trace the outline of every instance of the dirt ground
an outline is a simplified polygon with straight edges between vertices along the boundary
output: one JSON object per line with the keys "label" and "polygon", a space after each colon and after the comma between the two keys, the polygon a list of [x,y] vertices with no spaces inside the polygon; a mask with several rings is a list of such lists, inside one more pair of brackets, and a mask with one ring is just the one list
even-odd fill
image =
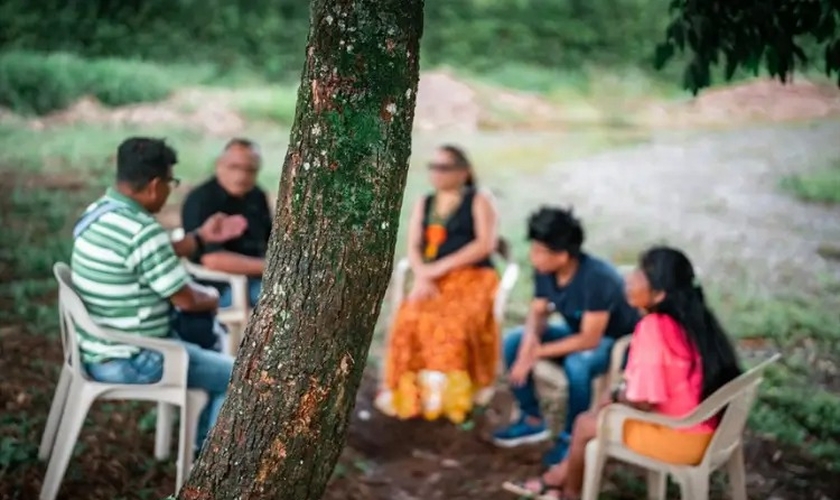
{"label": "dirt ground", "polygon": [[[484,413],[475,417],[475,428],[467,430],[449,424],[414,421],[402,422],[383,416],[370,406],[376,386],[369,372],[358,395],[346,447],[324,500],[454,500],[512,498],[500,490],[500,483],[510,478],[520,478],[537,472],[542,448],[536,447],[500,451],[486,441],[487,434],[508,406],[508,399],[503,393]],[[64,481],[59,499],[66,500],[160,499],[169,494],[174,480],[174,463],[156,463],[152,457],[154,442],[153,420],[149,416],[150,405],[130,403],[97,403],[91,413]],[[4,409],[0,425],[3,436],[12,428],[25,429],[24,438],[35,452],[55,382],[61,352],[56,340],[29,334],[17,328],[1,328],[3,374],[0,380],[0,408]],[[781,448],[771,441],[750,436],[746,453],[750,499],[826,500],[837,498],[830,493],[840,491],[840,479],[794,450]],[[37,499],[45,465],[0,464],[0,499]],[[635,479],[642,477],[627,466],[610,465],[603,489],[604,498],[627,500],[642,498]],[[17,419],[25,419],[33,425],[11,426]],[[719,480],[714,499],[723,499]],[[38,362],[33,362],[32,353],[38,352]]]}

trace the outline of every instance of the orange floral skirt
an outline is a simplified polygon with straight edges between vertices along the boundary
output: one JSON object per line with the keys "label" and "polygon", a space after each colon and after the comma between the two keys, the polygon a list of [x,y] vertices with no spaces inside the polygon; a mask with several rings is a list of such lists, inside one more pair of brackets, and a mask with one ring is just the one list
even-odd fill
{"label": "orange floral skirt", "polygon": [[405,419],[421,416],[431,421],[444,415],[453,422],[460,423],[473,408],[473,399],[477,392],[493,385],[500,354],[500,331],[493,314],[494,300],[499,281],[496,271],[491,268],[467,268],[454,271],[437,281],[438,294],[430,299],[414,302],[404,302],[397,314],[388,341],[385,363],[384,389],[377,398],[377,406],[386,413]]}

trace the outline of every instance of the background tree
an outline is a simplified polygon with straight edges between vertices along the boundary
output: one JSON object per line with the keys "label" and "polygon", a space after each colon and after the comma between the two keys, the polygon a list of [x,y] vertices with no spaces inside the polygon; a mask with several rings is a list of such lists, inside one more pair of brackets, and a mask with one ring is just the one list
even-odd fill
{"label": "background tree", "polygon": [[774,77],[786,82],[796,68],[823,59],[826,75],[836,75],[840,86],[840,9],[840,0],[672,0],[669,7],[672,17],[667,29],[665,41],[657,47],[655,65],[659,70],[679,52],[687,52],[688,56],[683,82],[684,87],[695,93],[712,84],[712,67],[723,63],[725,80],[730,80],[740,67],[756,73],[763,67]]}
{"label": "background tree", "polygon": [[230,395],[189,479],[178,495],[179,499],[320,499],[343,446],[348,419],[363,372],[375,324],[389,279],[408,164],[418,75],[418,56],[423,0],[312,0],[310,30],[294,125],[283,168],[262,298],[248,326],[234,370]]}

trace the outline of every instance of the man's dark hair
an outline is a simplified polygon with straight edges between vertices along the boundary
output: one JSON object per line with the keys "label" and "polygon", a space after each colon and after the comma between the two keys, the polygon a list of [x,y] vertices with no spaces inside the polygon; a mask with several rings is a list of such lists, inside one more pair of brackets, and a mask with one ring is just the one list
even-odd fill
{"label": "man's dark hair", "polygon": [[528,224],[528,240],[542,243],[555,252],[567,252],[573,257],[579,257],[584,239],[584,231],[580,222],[573,214],[571,209],[563,209],[544,206],[530,216]]}
{"label": "man's dark hair", "polygon": [[136,191],[144,188],[155,178],[167,179],[169,173],[169,169],[177,163],[177,155],[174,149],[167,145],[163,139],[158,139],[142,137],[133,137],[125,140],[119,145],[117,153],[117,182],[126,184]]}

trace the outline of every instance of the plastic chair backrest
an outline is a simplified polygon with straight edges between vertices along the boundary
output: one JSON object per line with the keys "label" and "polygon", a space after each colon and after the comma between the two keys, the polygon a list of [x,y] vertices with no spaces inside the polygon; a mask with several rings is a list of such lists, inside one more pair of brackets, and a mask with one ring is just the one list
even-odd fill
{"label": "plastic chair backrest", "polygon": [[[81,366],[81,359],[76,328],[77,320],[85,324],[85,329],[88,323],[92,323],[78,295],[73,288],[72,283],[71,268],[63,262],[58,262],[53,267],[54,274],[59,286],[59,296],[58,305],[59,311],[60,329],[64,358],[76,375],[87,378],[85,372]],[[77,313],[81,310],[82,314]]]}
{"label": "plastic chair backrest", "polygon": [[511,292],[519,276],[519,266],[516,262],[502,254],[498,254],[505,262],[505,268],[501,278],[494,302],[494,315],[499,323],[502,323],[507,302]]}
{"label": "plastic chair backrest", "polygon": [[712,416],[725,409],[714,436],[708,447],[704,461],[717,461],[718,457],[728,457],[731,449],[739,443],[751,410],[757,396],[759,386],[762,382],[764,370],[771,364],[777,361],[782,356],[777,353],[771,357],[732,380],[703,401],[694,413],[704,415]]}

